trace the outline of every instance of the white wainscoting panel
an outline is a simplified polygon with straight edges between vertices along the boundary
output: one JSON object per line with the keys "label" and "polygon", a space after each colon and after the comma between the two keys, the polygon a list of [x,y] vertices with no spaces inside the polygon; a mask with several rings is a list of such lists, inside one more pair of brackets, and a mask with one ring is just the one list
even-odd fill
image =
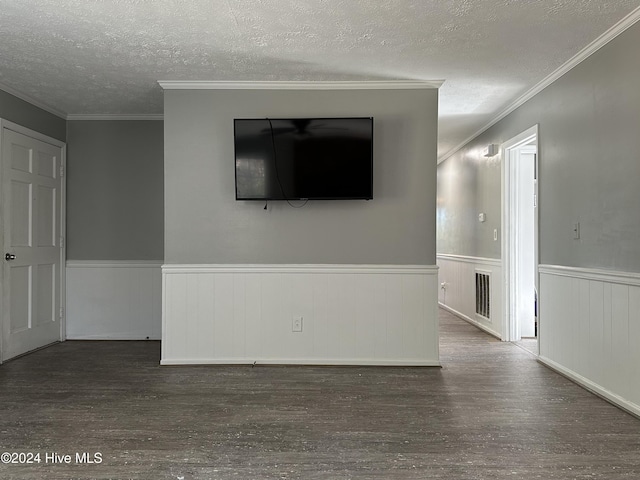
{"label": "white wainscoting panel", "polygon": [[640,274],[547,265],[541,265],[539,269],[540,275],[540,361],[632,413],[640,416]]}
{"label": "white wainscoting panel", "polygon": [[[439,278],[438,299],[440,306],[496,337],[501,338],[503,329],[502,298],[502,271],[501,260],[457,255],[439,254],[437,260],[439,271]],[[490,286],[491,293],[490,300],[491,318],[488,320],[476,314],[475,293],[475,270],[490,273],[491,277]]]}
{"label": "white wainscoting panel", "polygon": [[66,339],[119,340],[141,340],[148,339],[157,340],[161,338],[162,298],[162,285],[161,262],[131,261],[68,261],[66,265]]}
{"label": "white wainscoting panel", "polygon": [[[339,365],[400,365],[439,366],[437,310],[437,266],[267,265],[163,265],[163,321],[162,364],[316,364]],[[293,317],[302,317],[302,332],[292,332]]]}

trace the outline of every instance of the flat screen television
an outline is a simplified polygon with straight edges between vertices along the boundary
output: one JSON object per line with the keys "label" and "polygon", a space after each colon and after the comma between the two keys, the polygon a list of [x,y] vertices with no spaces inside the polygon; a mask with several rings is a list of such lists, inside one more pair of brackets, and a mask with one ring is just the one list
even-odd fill
{"label": "flat screen television", "polygon": [[373,199],[373,117],[347,118],[234,119],[234,126],[236,200],[256,200]]}

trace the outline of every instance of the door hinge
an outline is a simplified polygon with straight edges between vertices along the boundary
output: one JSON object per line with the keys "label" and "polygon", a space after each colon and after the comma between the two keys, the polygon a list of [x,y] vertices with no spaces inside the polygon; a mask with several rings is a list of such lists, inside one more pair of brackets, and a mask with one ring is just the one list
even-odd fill
{"label": "door hinge", "polygon": [[534,198],[533,201],[534,199],[533,206],[536,207],[537,207],[537,196],[538,195],[534,194]]}
{"label": "door hinge", "polygon": [[64,248],[65,241],[64,237],[61,236],[60,239],[60,248]]}
{"label": "door hinge", "polygon": [[64,317],[64,308],[62,307],[60,307],[59,312],[59,318],[62,320]]}
{"label": "door hinge", "polygon": [[64,166],[62,165],[60,165],[60,177],[63,177],[64,175]]}

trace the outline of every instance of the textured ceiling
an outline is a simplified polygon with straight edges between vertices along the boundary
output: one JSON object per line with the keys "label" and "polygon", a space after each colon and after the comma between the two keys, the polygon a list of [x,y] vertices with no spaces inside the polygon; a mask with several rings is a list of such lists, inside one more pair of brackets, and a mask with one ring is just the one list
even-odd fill
{"label": "textured ceiling", "polygon": [[446,80],[440,91],[439,154],[447,152],[491,120],[495,115],[640,5],[640,0],[560,0],[550,1],[506,0],[49,0],[0,0],[0,83],[67,114],[162,114],[162,92],[157,80],[292,81],[333,80]]}

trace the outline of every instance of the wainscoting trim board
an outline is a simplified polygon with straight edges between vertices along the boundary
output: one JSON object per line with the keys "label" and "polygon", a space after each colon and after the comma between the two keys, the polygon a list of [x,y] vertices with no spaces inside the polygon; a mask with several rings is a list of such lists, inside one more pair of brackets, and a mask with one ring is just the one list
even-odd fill
{"label": "wainscoting trim board", "polygon": [[303,273],[342,274],[399,274],[403,275],[412,274],[420,275],[431,274],[437,274],[438,266],[394,265],[389,266],[379,265],[323,265],[301,264],[273,265],[264,264],[254,265],[227,265],[205,264],[200,265],[166,264],[161,267],[164,274],[221,273]]}
{"label": "wainscoting trim board", "polygon": [[68,260],[66,263],[67,268],[161,268],[163,264],[158,261],[143,261],[137,260],[133,261],[95,260]]}
{"label": "wainscoting trim board", "polygon": [[539,340],[541,361],[588,389],[626,410],[638,415],[640,410],[640,351],[637,347],[640,343],[640,274],[607,270],[548,265],[540,265],[540,335]]}
{"label": "wainscoting trim board", "polygon": [[468,256],[449,254],[438,254],[437,257],[439,259],[451,260],[461,262],[471,263],[475,264],[496,266],[497,267],[501,267],[502,263],[501,259],[496,259],[484,257],[478,257]]}
{"label": "wainscoting trim board", "polygon": [[[170,265],[162,266],[163,306],[162,365],[199,364],[254,364],[349,365],[439,366],[437,306],[437,266],[373,265]],[[293,331],[293,321],[301,317],[302,331]]]}
{"label": "wainscoting trim board", "polygon": [[577,278],[588,280],[602,281],[619,284],[626,285],[640,286],[640,273],[626,272],[609,270],[585,268],[551,265],[539,265],[539,273],[544,274]]}
{"label": "wainscoting trim board", "polygon": [[162,278],[160,261],[133,260],[129,261],[118,260],[114,261],[93,260],[87,261],[69,260],[66,264],[66,273],[67,281],[66,298],[67,340],[159,340],[161,336]]}

